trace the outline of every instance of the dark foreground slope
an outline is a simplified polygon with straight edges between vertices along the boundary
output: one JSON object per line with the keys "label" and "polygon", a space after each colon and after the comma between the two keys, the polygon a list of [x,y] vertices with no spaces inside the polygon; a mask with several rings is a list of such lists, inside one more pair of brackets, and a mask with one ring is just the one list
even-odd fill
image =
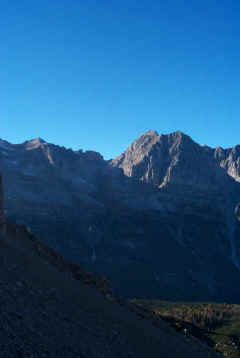
{"label": "dark foreground slope", "polygon": [[[5,237],[1,233],[0,246],[0,302],[1,312],[0,357],[8,358],[17,357],[70,357],[104,358],[131,357],[139,358],[152,357],[197,358],[216,357],[216,354],[196,341],[192,341],[175,332],[165,322],[160,322],[158,327],[154,327],[150,321],[141,318],[124,306],[112,301],[107,298],[95,288],[83,283],[84,271],[80,280],[75,278],[72,270],[62,257],[52,250],[49,250],[37,240],[22,227],[8,223]],[[93,280],[90,275],[87,280],[93,284]],[[98,281],[101,286],[104,281]]]}

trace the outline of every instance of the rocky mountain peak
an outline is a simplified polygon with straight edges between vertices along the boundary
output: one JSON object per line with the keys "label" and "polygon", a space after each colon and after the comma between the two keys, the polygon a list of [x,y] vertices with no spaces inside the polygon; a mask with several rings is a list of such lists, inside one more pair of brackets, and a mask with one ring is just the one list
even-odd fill
{"label": "rocky mountain peak", "polygon": [[158,139],[159,135],[157,131],[153,130],[149,130],[145,132],[140,136],[131,144],[129,148],[133,146],[133,147],[137,148],[136,147],[143,145],[148,142],[156,141]]}
{"label": "rocky mountain peak", "polygon": [[240,182],[240,145],[237,145],[231,148],[225,149],[218,147],[214,150],[214,156],[220,167],[224,168],[228,174],[230,176],[236,180],[238,182]]}
{"label": "rocky mountain peak", "polygon": [[128,148],[125,153],[127,154],[132,153],[135,151],[139,154],[146,154],[151,148],[159,139],[159,135],[156,131],[152,130],[150,130],[146,132],[134,141]]}
{"label": "rocky mountain peak", "polygon": [[47,142],[41,138],[37,137],[39,138],[35,138],[31,140],[27,141],[24,143],[24,147],[29,150],[38,148],[43,146],[47,144]]}
{"label": "rocky mountain peak", "polygon": [[174,132],[164,135],[173,141],[182,141],[194,143],[194,142],[191,137],[190,137],[186,134],[179,130]]}
{"label": "rocky mountain peak", "polygon": [[148,137],[146,136],[154,137],[159,136],[158,132],[156,130],[150,129],[152,130],[148,130],[141,135],[140,138],[143,137]]}
{"label": "rocky mountain peak", "polygon": [[[160,187],[170,184],[184,185],[202,188],[210,187],[214,188],[215,185],[225,185],[228,176],[225,171],[221,170],[218,160],[214,159],[224,157],[225,153],[219,148],[215,153],[213,149],[201,146],[195,142],[187,135],[180,131],[178,131],[168,134],[159,135],[156,131],[151,130],[146,132],[128,147],[126,151],[111,162],[112,166],[122,168],[125,175],[150,184]],[[240,172],[240,167],[234,160],[234,165],[229,166],[229,172],[233,173]],[[231,158],[237,156],[238,149],[231,152]]]}

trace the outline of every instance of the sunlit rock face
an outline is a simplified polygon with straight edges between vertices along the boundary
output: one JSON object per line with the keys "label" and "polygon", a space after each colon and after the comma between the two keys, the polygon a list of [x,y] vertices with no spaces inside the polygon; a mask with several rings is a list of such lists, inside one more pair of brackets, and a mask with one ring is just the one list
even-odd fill
{"label": "sunlit rock face", "polygon": [[227,173],[237,181],[240,182],[240,145],[237,145],[232,148],[226,149],[219,147],[218,146],[215,150],[215,157],[217,160],[220,166],[226,170],[227,170]]}
{"label": "sunlit rock face", "polygon": [[111,280],[111,284],[118,294],[130,297],[159,297],[167,299],[225,300],[240,299],[239,269],[240,265],[240,246],[239,242],[240,228],[238,219],[240,196],[240,184],[237,179],[239,157],[238,146],[232,149],[212,148],[195,143],[190,137],[181,132],[161,135],[152,130],[146,132],[130,145],[124,153],[110,161],[105,161],[101,154],[91,151],[76,151],[48,143],[42,139],[38,138],[16,145],[0,140],[0,167],[3,173],[5,197],[5,207],[9,216],[20,224],[25,224],[31,231],[52,247],[56,248],[67,257],[83,265],[89,270],[103,274]]}
{"label": "sunlit rock face", "polygon": [[214,149],[205,146],[201,146],[193,141],[190,137],[179,131],[166,135],[160,135],[155,131],[150,131],[146,132],[135,141],[124,153],[117,157],[111,162],[112,166],[122,168],[126,176],[132,177],[143,182],[149,183],[159,187],[163,187],[169,184],[192,187],[206,190],[213,189],[225,186],[229,181],[229,177],[224,169],[223,170],[214,156]]}

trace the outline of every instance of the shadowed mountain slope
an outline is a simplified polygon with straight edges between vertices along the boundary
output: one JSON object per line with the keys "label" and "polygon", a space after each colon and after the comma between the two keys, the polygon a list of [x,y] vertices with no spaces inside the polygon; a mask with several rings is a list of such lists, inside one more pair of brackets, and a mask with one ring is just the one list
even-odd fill
{"label": "shadowed mountain slope", "polygon": [[44,357],[121,358],[134,357],[139,358],[163,356],[167,358],[189,358],[194,356],[195,358],[218,357],[215,353],[195,340],[187,339],[182,335],[175,332],[166,323],[159,321],[157,327],[153,326],[151,322],[130,311],[125,305],[120,306],[110,295],[104,280],[87,273],[79,267],[72,265],[54,250],[50,249],[34,237],[25,227],[13,224],[7,220],[5,233],[0,233],[0,260],[1,322],[0,357],[6,358],[27,357],[40,358]]}
{"label": "shadowed mountain slope", "polygon": [[180,132],[160,136],[156,131],[148,131],[136,140],[122,155],[111,161],[105,161],[99,153],[88,151],[74,151],[48,143],[39,138],[16,145],[4,141],[0,141],[0,160],[6,192],[6,207],[8,216],[19,223],[25,224],[35,234],[49,246],[57,249],[66,257],[82,265],[87,269],[105,275],[111,282],[114,292],[126,297],[158,297],[162,299],[185,300],[227,300],[235,302],[240,299],[239,271],[240,267],[240,229],[239,220],[240,184],[238,180],[239,158],[238,146],[226,150],[199,145],[186,135]]}

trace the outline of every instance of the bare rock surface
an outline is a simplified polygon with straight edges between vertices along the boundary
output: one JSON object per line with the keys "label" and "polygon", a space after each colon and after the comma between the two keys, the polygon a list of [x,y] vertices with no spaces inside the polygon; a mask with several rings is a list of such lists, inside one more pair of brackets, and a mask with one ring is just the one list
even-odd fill
{"label": "bare rock surface", "polygon": [[115,167],[123,168],[125,175],[161,187],[169,184],[186,185],[201,189],[210,189],[214,187],[222,187],[231,183],[231,181],[225,171],[220,168],[227,168],[229,174],[237,180],[238,176],[238,163],[240,156],[240,152],[236,152],[236,147],[232,149],[231,154],[227,154],[227,159],[219,164],[217,152],[207,147],[203,147],[194,142],[190,137],[179,131],[166,135],[160,135],[155,131],[150,130],[141,136],[121,155],[113,160],[111,164]]}
{"label": "bare rock surface", "polygon": [[240,182],[240,145],[237,145],[232,148],[226,149],[225,150],[220,147],[219,147],[215,149],[215,157],[222,168],[224,168],[230,176],[232,176],[236,181]]}

